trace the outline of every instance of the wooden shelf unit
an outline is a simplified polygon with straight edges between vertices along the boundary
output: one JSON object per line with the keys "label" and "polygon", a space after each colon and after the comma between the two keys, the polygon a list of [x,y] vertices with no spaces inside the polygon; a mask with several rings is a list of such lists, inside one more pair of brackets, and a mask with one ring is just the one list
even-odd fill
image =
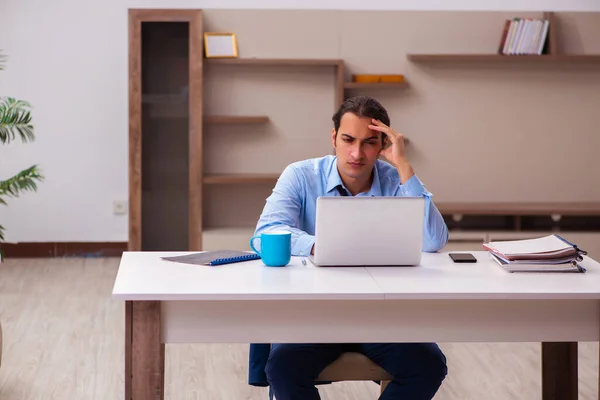
{"label": "wooden shelf unit", "polygon": [[[203,59],[201,38],[203,34],[202,10],[129,10],[129,16],[129,200],[129,250],[152,250],[152,245],[165,246],[158,250],[201,250],[203,229],[202,214],[206,188],[228,185],[259,185],[263,188],[276,182],[279,174],[206,174],[203,169],[203,126],[207,124],[267,124],[270,120],[270,116],[203,116],[203,69],[223,66],[314,67],[333,67],[335,75],[333,112],[351,90],[402,90],[408,86],[406,82],[369,84],[346,82],[344,61],[339,59]],[[514,220],[513,231],[520,231],[522,224],[530,223],[533,215],[548,218],[554,214],[572,218],[600,218],[600,203],[439,203],[435,202],[443,215],[452,217],[456,214],[467,216],[495,216]],[[600,55],[570,55],[557,53],[555,25],[550,27],[550,54],[541,56],[517,56],[466,54],[412,54],[407,57],[416,62],[458,61],[463,62],[528,62],[537,63],[570,62],[580,63],[600,61]],[[168,104],[173,103],[187,104],[180,117],[189,121],[185,123],[174,118],[153,123],[153,116],[143,104]],[[177,194],[167,185],[174,181],[178,184]],[[143,59],[143,47],[150,51],[150,59]],[[183,56],[188,58],[187,66],[180,61]],[[176,28],[178,24],[185,25],[185,29]],[[219,233],[221,228],[217,227],[211,231]],[[189,90],[182,92],[180,88],[187,86]],[[167,241],[166,236],[176,237]],[[142,176],[147,180],[143,185]]]}
{"label": "wooden shelf unit", "polygon": [[478,63],[501,64],[541,64],[545,65],[558,64],[593,64],[600,63],[600,54],[563,54],[558,47],[558,34],[557,19],[554,12],[544,12],[543,19],[550,20],[546,45],[547,53],[540,55],[506,55],[497,53],[485,54],[407,54],[407,59],[413,62],[420,63]]}

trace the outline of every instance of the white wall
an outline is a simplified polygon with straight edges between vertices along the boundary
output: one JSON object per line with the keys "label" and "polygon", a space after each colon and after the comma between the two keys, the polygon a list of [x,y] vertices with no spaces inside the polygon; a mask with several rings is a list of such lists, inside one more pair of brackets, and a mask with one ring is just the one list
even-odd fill
{"label": "white wall", "polygon": [[113,200],[126,200],[128,195],[127,176],[127,8],[293,8],[377,9],[510,10],[570,10],[575,11],[600,10],[600,0],[464,0],[458,1],[436,0],[387,1],[279,0],[248,1],[242,0],[183,1],[151,0],[126,1],[116,0],[95,1],[59,0],[4,0],[0,12],[0,47],[9,58],[6,70],[0,72],[0,94],[30,101],[34,107],[33,113],[37,139],[35,143],[24,145],[17,143],[0,147],[0,180],[34,163],[38,163],[47,177],[36,192],[11,201],[8,207],[0,207],[0,222],[7,230],[6,241],[127,241],[127,216],[112,215]]}
{"label": "white wall", "polygon": [[112,216],[112,200],[127,199],[127,6],[118,2],[84,2],[72,0],[48,1],[17,1],[3,2],[0,14],[0,46],[9,57],[6,69],[0,72],[0,94],[30,101],[33,106],[33,117],[37,138],[33,144],[0,146],[0,175],[3,179],[34,163],[39,164],[46,178],[37,192],[10,201],[8,207],[0,207],[0,222],[7,230],[6,241],[127,241],[127,216]]}

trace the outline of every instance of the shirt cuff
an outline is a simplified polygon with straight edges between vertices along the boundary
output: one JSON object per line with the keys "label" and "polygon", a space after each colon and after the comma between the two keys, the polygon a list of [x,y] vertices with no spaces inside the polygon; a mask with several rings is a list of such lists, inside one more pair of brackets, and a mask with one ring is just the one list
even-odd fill
{"label": "shirt cuff", "polygon": [[403,196],[420,197],[420,196],[431,197],[432,195],[426,188],[416,175],[415,173],[411,178],[403,184],[400,184],[400,191]]}
{"label": "shirt cuff", "polygon": [[298,239],[295,244],[294,249],[295,250],[293,255],[302,256],[310,256],[312,248],[315,242],[315,237],[312,235],[306,234],[298,237]]}

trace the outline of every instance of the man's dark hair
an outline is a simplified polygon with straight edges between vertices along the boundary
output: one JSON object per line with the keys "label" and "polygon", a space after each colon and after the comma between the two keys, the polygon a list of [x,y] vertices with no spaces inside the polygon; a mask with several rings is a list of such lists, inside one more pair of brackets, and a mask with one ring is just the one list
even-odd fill
{"label": "man's dark hair", "polygon": [[[340,122],[344,114],[348,112],[352,113],[360,117],[367,117],[376,119],[388,126],[390,126],[390,119],[386,109],[376,100],[367,96],[357,96],[346,99],[339,108],[332,118],[336,134],[337,134],[340,126]],[[382,140],[385,135],[386,134],[382,133]]]}

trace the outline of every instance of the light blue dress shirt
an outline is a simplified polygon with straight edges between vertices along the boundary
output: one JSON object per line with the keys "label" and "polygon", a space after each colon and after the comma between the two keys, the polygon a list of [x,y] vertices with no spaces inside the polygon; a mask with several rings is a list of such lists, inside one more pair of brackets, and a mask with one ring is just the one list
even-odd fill
{"label": "light blue dress shirt", "polygon": [[[279,178],[271,195],[267,198],[265,206],[256,226],[255,235],[271,230],[284,230],[292,233],[292,255],[303,256],[309,255],[315,241],[316,207],[317,198],[321,196],[341,196],[336,187],[340,185],[346,190],[339,175],[337,167],[337,157],[330,155],[324,157],[295,162],[286,167]],[[378,159],[374,168],[374,179],[369,191],[357,194],[357,196],[424,196],[426,200],[423,239],[423,251],[434,252],[443,248],[448,243],[448,232],[447,227],[440,213],[431,200],[431,195],[415,174],[402,185],[396,169],[388,163]]]}

